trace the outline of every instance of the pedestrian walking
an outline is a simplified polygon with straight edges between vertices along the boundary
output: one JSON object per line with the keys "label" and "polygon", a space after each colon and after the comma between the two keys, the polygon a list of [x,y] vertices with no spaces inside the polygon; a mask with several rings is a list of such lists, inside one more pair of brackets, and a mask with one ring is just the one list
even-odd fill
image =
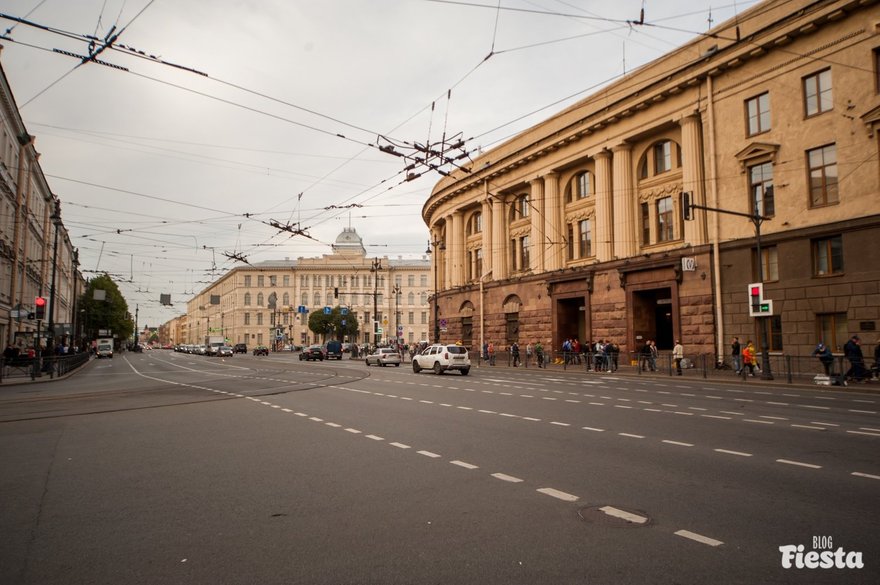
{"label": "pedestrian walking", "polygon": [[844,356],[850,363],[850,367],[846,374],[846,378],[860,383],[866,381],[867,373],[864,362],[864,358],[861,347],[860,339],[858,335],[853,335],[850,339],[844,346]]}
{"label": "pedestrian walking", "polygon": [[520,350],[517,342],[515,340],[511,346],[511,354],[513,365],[513,367],[518,367],[520,362]]}
{"label": "pedestrian walking", "polygon": [[834,358],[830,349],[824,343],[820,341],[813,351],[811,355],[818,358],[823,367],[825,375],[831,377],[831,369],[833,364]]}
{"label": "pedestrian walking", "polygon": [[535,346],[535,351],[537,362],[538,368],[545,368],[546,366],[545,361],[544,350],[542,345],[540,341],[536,341]]}
{"label": "pedestrian walking", "polygon": [[750,376],[754,376],[757,361],[756,358],[756,351],[754,345],[751,340],[748,340],[745,347],[742,351],[743,365],[743,369],[748,368]]}

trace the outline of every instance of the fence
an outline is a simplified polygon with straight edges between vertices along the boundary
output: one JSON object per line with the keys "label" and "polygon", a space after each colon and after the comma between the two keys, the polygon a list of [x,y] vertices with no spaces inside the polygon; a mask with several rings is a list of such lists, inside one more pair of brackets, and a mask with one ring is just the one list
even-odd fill
{"label": "fence", "polygon": [[[671,353],[661,353],[654,358],[647,357],[636,352],[607,355],[590,352],[544,352],[542,361],[534,351],[530,354],[520,348],[518,361],[509,350],[497,351],[487,359],[480,351],[469,351],[471,362],[478,366],[496,366],[557,369],[601,373],[622,372],[644,374],[678,375],[678,370]],[[835,356],[826,374],[824,366],[816,357],[781,354],[770,354],[769,359],[771,372],[775,380],[785,381],[789,383],[841,383],[845,380],[858,382],[880,378],[880,365],[874,359],[867,359],[861,364],[853,364],[842,356]],[[681,375],[691,378],[738,378],[745,382],[761,379],[764,367],[758,355],[759,365],[752,369],[745,367],[738,373],[734,371],[730,356],[719,362],[714,354],[687,355],[681,362]]]}
{"label": "fence", "polygon": [[89,358],[89,353],[77,353],[77,354],[58,356],[45,356],[38,358],[21,357],[13,359],[0,358],[0,382],[7,380],[29,378],[33,380],[42,377],[53,378],[64,375],[87,363]]}

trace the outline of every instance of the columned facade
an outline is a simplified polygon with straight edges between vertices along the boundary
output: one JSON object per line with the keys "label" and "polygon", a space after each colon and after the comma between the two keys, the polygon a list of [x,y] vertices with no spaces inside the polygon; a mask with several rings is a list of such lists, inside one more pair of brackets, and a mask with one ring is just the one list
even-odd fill
{"label": "columned facade", "polygon": [[[755,282],[761,264],[766,298],[774,300],[774,313],[766,317],[771,353],[805,355],[822,339],[838,352],[850,334],[859,333],[867,348],[876,344],[880,307],[880,250],[869,242],[880,240],[880,164],[876,158],[880,121],[879,40],[863,23],[880,21],[878,5],[851,1],[768,0],[539,124],[478,157],[469,172],[456,172],[438,182],[423,208],[423,218],[434,234],[445,233],[447,258],[440,281],[440,301],[450,329],[443,340],[455,341],[481,311],[485,338],[500,347],[539,341],[558,350],[565,338],[614,341],[626,352],[637,352],[648,339],[667,352],[679,338],[689,354],[706,353],[721,358],[727,355],[726,338],[759,341],[759,320],[748,316],[747,284]],[[461,224],[476,209],[482,213],[482,234],[467,233],[468,250],[483,249],[482,275],[460,270],[467,260]],[[762,251],[757,256],[752,215],[761,213]],[[684,193],[697,208],[684,219]],[[817,91],[834,99],[820,100]]]}

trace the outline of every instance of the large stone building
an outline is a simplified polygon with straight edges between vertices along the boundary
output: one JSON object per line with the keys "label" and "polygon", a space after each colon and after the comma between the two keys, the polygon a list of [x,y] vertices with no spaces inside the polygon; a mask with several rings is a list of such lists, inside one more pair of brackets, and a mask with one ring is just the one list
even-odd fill
{"label": "large stone building", "polygon": [[[764,297],[773,300],[773,313],[766,321],[771,351],[806,356],[820,338],[838,351],[849,336],[859,332],[865,345],[877,343],[876,323],[880,315],[880,182],[877,129],[880,124],[880,8],[871,0],[767,0],[477,158],[469,173],[456,172],[438,182],[422,211],[437,253],[441,316],[450,325],[446,338],[477,344],[482,337],[500,344],[540,340],[558,349],[565,338],[614,340],[625,351],[637,350],[647,338],[668,350],[680,338],[688,353],[726,354],[731,336],[758,341],[762,327],[749,314],[748,284],[758,282],[758,267],[763,269]],[[697,205],[691,221],[682,218],[683,193]],[[756,223],[760,224],[761,252],[757,252]],[[756,213],[767,219],[753,222]]]}
{"label": "large stone building", "polygon": [[[430,262],[426,259],[368,258],[361,239],[353,228],[345,228],[333,246],[333,253],[314,258],[286,259],[236,267],[207,287],[187,303],[187,314],[167,325],[170,343],[203,343],[206,335],[222,335],[231,343],[245,343],[249,346],[289,343],[303,345],[325,341],[323,335],[317,335],[308,329],[308,314],[326,307],[345,307],[358,322],[359,334],[350,342],[371,343],[394,338],[396,329],[406,344],[428,340],[429,326],[429,296],[432,292],[433,281],[430,277]],[[382,330],[379,336],[374,335],[374,319]]]}
{"label": "large stone building", "polygon": [[61,218],[61,202],[52,192],[39,163],[39,154],[35,148],[35,137],[29,134],[22,120],[5,74],[0,68],[0,343],[33,346],[38,323],[26,317],[33,312],[36,296],[48,299],[45,319],[39,325],[43,333],[52,321],[57,340],[71,342],[77,323],[76,299],[85,287],[78,267],[77,253]]}

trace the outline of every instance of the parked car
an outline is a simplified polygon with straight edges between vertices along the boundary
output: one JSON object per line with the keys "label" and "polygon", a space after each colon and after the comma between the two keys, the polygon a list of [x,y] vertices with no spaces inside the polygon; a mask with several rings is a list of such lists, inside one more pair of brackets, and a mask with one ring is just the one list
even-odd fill
{"label": "parked car", "polygon": [[225,345],[219,347],[216,351],[216,355],[219,357],[231,357],[233,354],[233,347]]}
{"label": "parked car", "polygon": [[424,369],[429,369],[438,375],[447,371],[456,370],[463,375],[468,375],[471,366],[467,350],[464,346],[436,344],[428,347],[421,353],[413,357],[412,364],[414,373],[418,373]]}
{"label": "parked car", "polygon": [[254,348],[253,353],[254,356],[261,356],[259,355],[267,356],[269,355],[269,351],[267,347],[261,345]]}
{"label": "parked car", "polygon": [[311,345],[303,350],[299,355],[299,359],[309,361],[318,360],[323,361],[324,357],[324,351],[322,345]]}
{"label": "parked car", "polygon": [[247,345],[244,343],[238,343],[233,346],[233,353],[247,353],[248,349],[247,350]]}
{"label": "parked car", "polygon": [[399,353],[395,350],[391,348],[378,348],[373,354],[369,355],[364,359],[367,366],[374,365],[384,366],[393,365],[399,367],[401,362]]}
{"label": "parked car", "polygon": [[327,342],[324,346],[324,355],[326,359],[334,359],[341,360],[343,354],[342,347],[342,343],[336,340],[332,340]]}

